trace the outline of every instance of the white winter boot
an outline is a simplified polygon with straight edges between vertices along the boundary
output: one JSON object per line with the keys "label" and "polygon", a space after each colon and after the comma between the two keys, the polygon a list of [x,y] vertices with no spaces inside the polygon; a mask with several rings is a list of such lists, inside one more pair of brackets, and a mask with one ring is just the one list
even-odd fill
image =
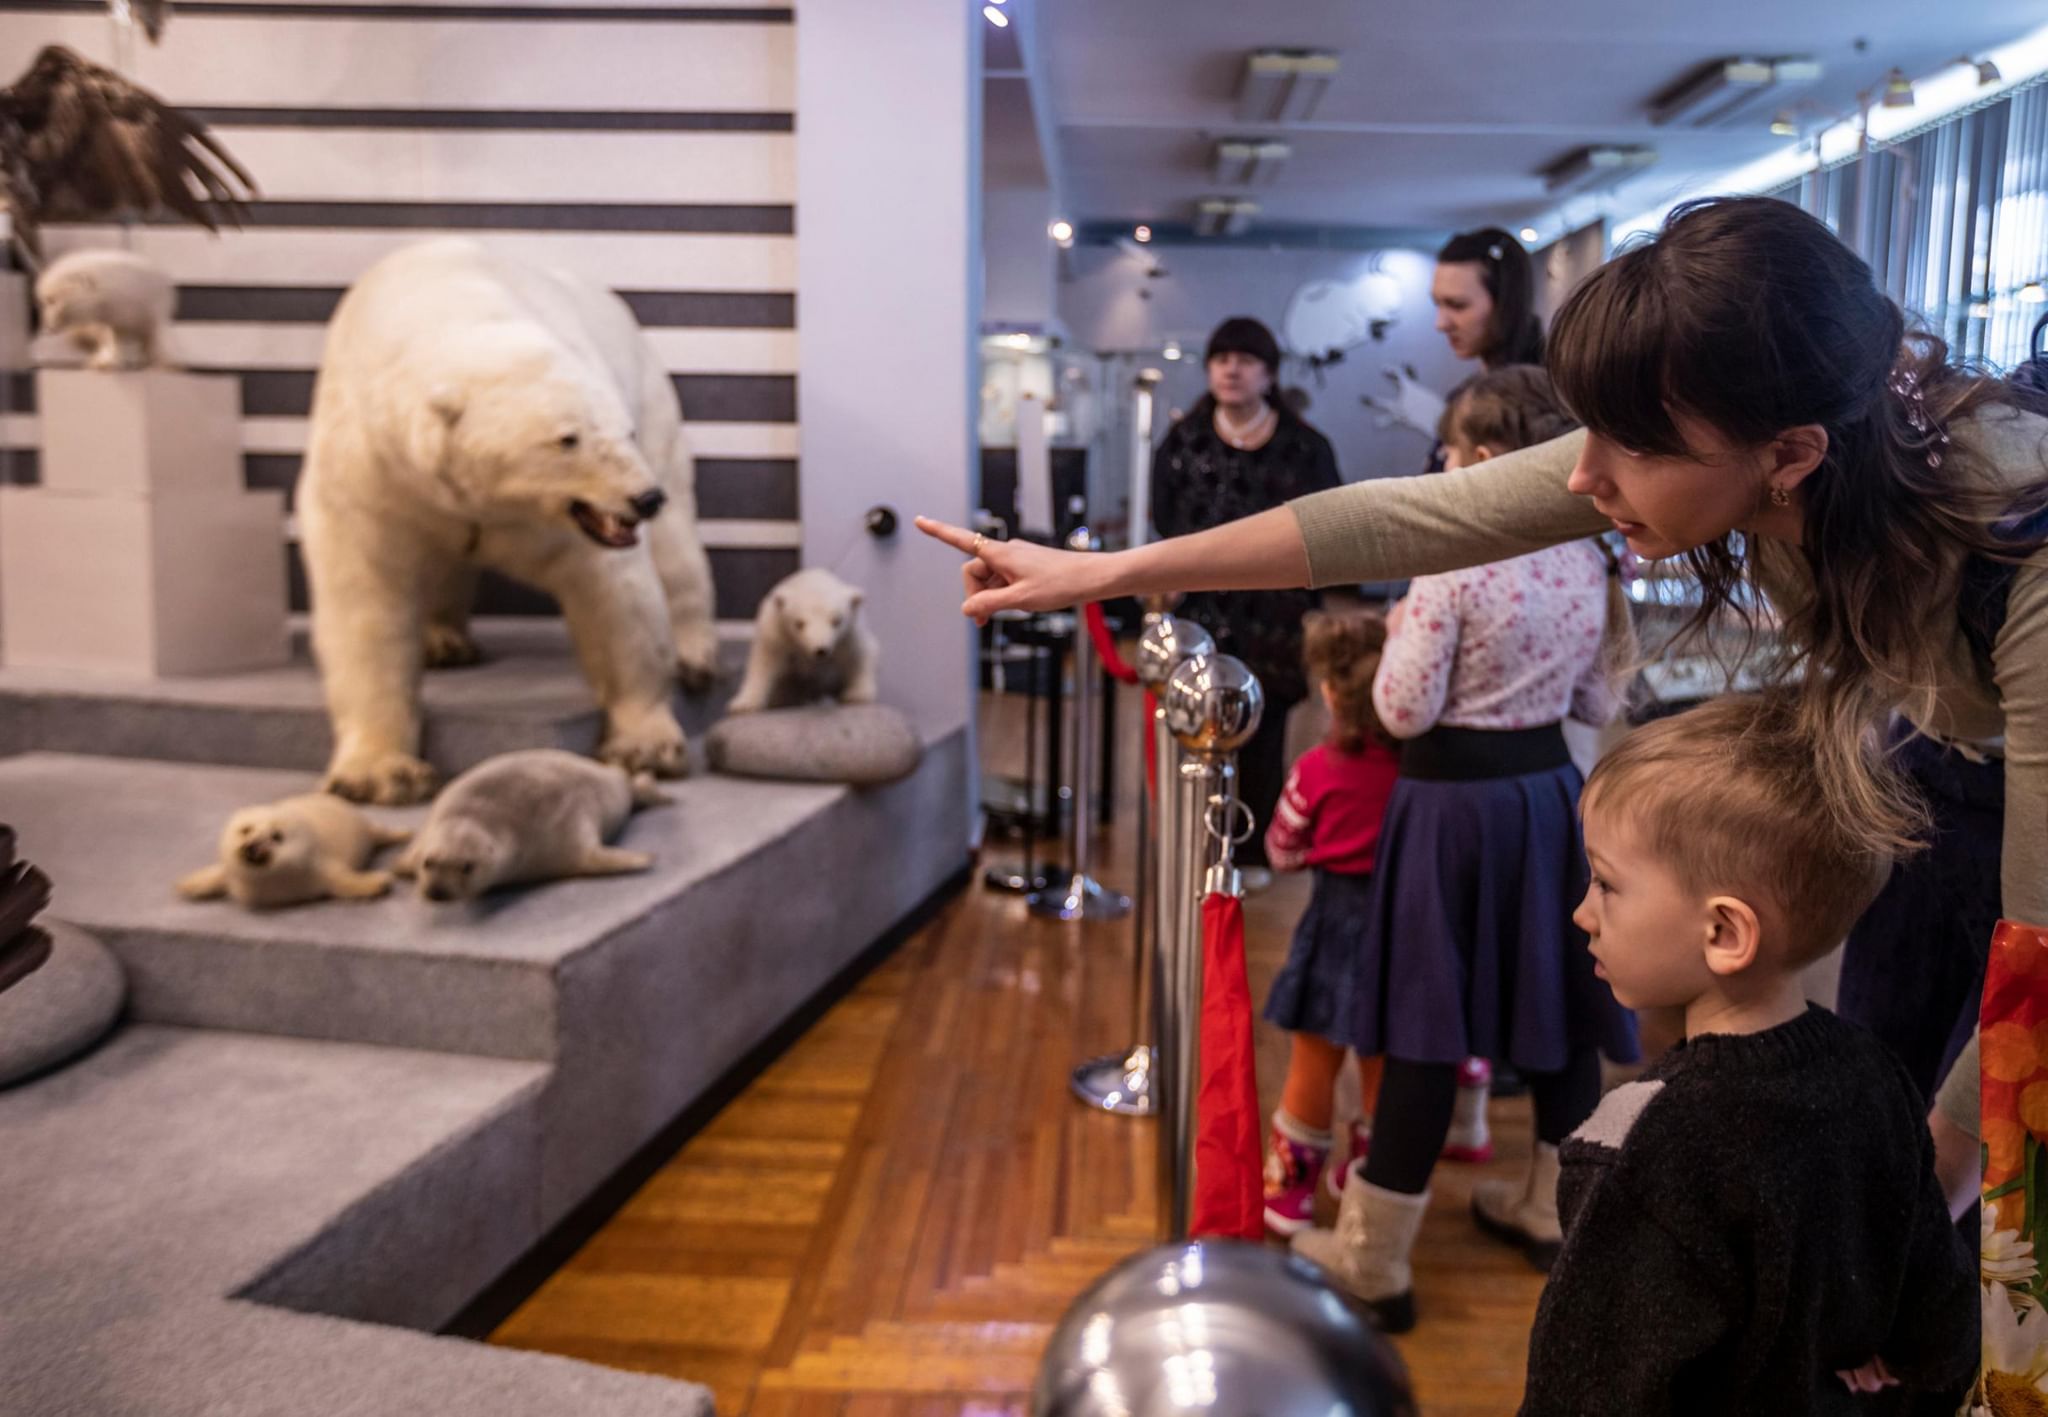
{"label": "white winter boot", "polygon": [[1417,1323],[1410,1256],[1429,1204],[1429,1194],[1404,1195],[1369,1184],[1357,1168],[1347,1172],[1335,1230],[1312,1230],[1296,1235],[1291,1242],[1295,1252],[1328,1269],[1341,1285],[1367,1304],[1387,1333],[1407,1333]]}
{"label": "white winter boot", "polygon": [[1534,1267],[1547,1273],[1561,1249],[1562,1235],[1556,1196],[1559,1173],[1558,1147],[1538,1142],[1528,1174],[1520,1185],[1506,1180],[1485,1180],[1475,1184],[1472,1206],[1475,1221],[1483,1232],[1521,1249]]}

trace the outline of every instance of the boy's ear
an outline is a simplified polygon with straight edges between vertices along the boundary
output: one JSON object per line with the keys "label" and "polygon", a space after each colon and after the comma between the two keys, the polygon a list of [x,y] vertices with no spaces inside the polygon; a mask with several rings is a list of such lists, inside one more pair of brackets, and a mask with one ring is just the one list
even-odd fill
{"label": "boy's ear", "polygon": [[1759,916],[1753,907],[1739,898],[1724,895],[1711,898],[1707,903],[1708,931],[1704,952],[1706,963],[1711,972],[1720,977],[1731,977],[1754,965],[1759,958],[1761,945],[1761,928]]}

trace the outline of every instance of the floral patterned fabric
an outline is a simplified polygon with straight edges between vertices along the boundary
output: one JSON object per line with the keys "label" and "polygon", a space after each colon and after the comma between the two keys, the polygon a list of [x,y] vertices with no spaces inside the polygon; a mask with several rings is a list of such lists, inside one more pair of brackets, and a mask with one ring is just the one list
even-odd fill
{"label": "floral patterned fabric", "polygon": [[2041,1262],[2048,1249],[2048,929],[2001,920],[1993,939],[1981,1008],[1982,1136],[1985,1157],[1981,1251],[1984,1366],[1972,1410],[2000,1417],[2048,1417],[2048,1277]]}
{"label": "floral patterned fabric", "polygon": [[1374,703],[1382,723],[1397,737],[1413,738],[1438,725],[1487,730],[1511,730],[1544,726],[1568,716],[1590,724],[1605,724],[1619,704],[1598,659],[1606,616],[1606,561],[1591,541],[1575,541],[1505,561],[1414,579],[1399,624],[1389,635],[1374,686]]}

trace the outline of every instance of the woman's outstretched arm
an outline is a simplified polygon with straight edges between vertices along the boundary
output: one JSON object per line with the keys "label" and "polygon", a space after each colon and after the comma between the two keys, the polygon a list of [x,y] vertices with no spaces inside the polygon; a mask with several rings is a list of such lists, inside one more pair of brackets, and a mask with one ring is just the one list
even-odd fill
{"label": "woman's outstretched arm", "polygon": [[1589,534],[1609,525],[1588,502],[1565,487],[1583,439],[1575,434],[1456,472],[1362,483],[1310,495],[1286,506],[1213,529],[1108,554],[1071,553],[1019,542],[984,542],[977,556],[974,532],[919,517],[919,529],[967,554],[964,613],[983,623],[998,610],[1054,610],[1112,597],[1206,590],[1261,590],[1404,578],[1520,555]]}
{"label": "woman's outstretched arm", "polygon": [[984,541],[976,554],[976,533],[920,516],[915,522],[921,531],[971,556],[962,571],[966,595],[963,612],[981,624],[1000,610],[1053,610],[1126,595],[1140,596],[1193,590],[1274,589],[1306,586],[1308,579],[1308,559],[1295,514],[1284,506],[1209,530],[1112,553],[1067,552],[1020,541]]}

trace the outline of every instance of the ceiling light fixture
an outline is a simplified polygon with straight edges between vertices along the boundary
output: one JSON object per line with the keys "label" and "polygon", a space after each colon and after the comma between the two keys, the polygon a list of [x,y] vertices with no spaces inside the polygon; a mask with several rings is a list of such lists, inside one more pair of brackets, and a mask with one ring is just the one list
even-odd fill
{"label": "ceiling light fixture", "polygon": [[1520,238],[1524,244],[1532,244],[1539,239],[1540,233],[1536,228],[1529,226],[1524,226],[1519,233]]}
{"label": "ceiling light fixture", "polygon": [[1274,140],[1222,140],[1215,145],[1212,161],[1212,177],[1218,184],[1237,186],[1270,184],[1292,154],[1288,143]]}
{"label": "ceiling light fixture", "polygon": [[982,12],[987,20],[992,24],[1000,28],[1007,28],[1010,22],[1008,17],[995,3],[984,5]]}
{"label": "ceiling light fixture", "polygon": [[1548,190],[1554,194],[1590,191],[1613,185],[1643,170],[1656,161],[1657,149],[1643,146],[1592,146],[1573,149],[1538,171]]}
{"label": "ceiling light fixture", "polygon": [[1133,236],[1138,243],[1142,244],[1151,242],[1153,233],[1149,225],[1139,224],[1134,229]]}
{"label": "ceiling light fixture", "polygon": [[1249,200],[1225,198],[1210,198],[1197,202],[1193,228],[1196,235],[1206,237],[1239,235],[1244,233],[1259,210],[1258,204]]}
{"label": "ceiling light fixture", "polygon": [[1071,244],[1074,238],[1074,228],[1070,222],[1064,219],[1055,219],[1047,228],[1049,236],[1056,242],[1064,246]]}
{"label": "ceiling light fixture", "polygon": [[1915,104],[1914,84],[1899,68],[1892,68],[1886,76],[1881,104],[1886,108],[1912,108]]}
{"label": "ceiling light fixture", "polygon": [[2039,304],[2048,303],[2048,290],[2039,280],[2022,285],[2016,293],[2017,300],[2023,304]]}
{"label": "ceiling light fixture", "polygon": [[1170,361],[1179,361],[1182,357],[1182,348],[1176,341],[1167,341],[1161,351],[1163,359]]}
{"label": "ceiling light fixture", "polygon": [[1246,56],[1237,96],[1237,116],[1241,121],[1283,123],[1304,121],[1311,117],[1322,101],[1338,68],[1338,56],[1331,51],[1270,49],[1255,51]]}
{"label": "ceiling light fixture", "polygon": [[1778,111],[1770,125],[1770,131],[1773,136],[1784,137],[1796,137],[1800,134],[1794,111],[1787,109]]}
{"label": "ceiling light fixture", "polygon": [[1780,88],[1812,83],[1822,75],[1821,66],[1809,57],[1781,57],[1777,58],[1727,58],[1693,69],[1652,97],[1648,105],[1651,122],[1657,126],[1678,126],[1698,128],[1735,126],[1747,120],[1768,94]]}

